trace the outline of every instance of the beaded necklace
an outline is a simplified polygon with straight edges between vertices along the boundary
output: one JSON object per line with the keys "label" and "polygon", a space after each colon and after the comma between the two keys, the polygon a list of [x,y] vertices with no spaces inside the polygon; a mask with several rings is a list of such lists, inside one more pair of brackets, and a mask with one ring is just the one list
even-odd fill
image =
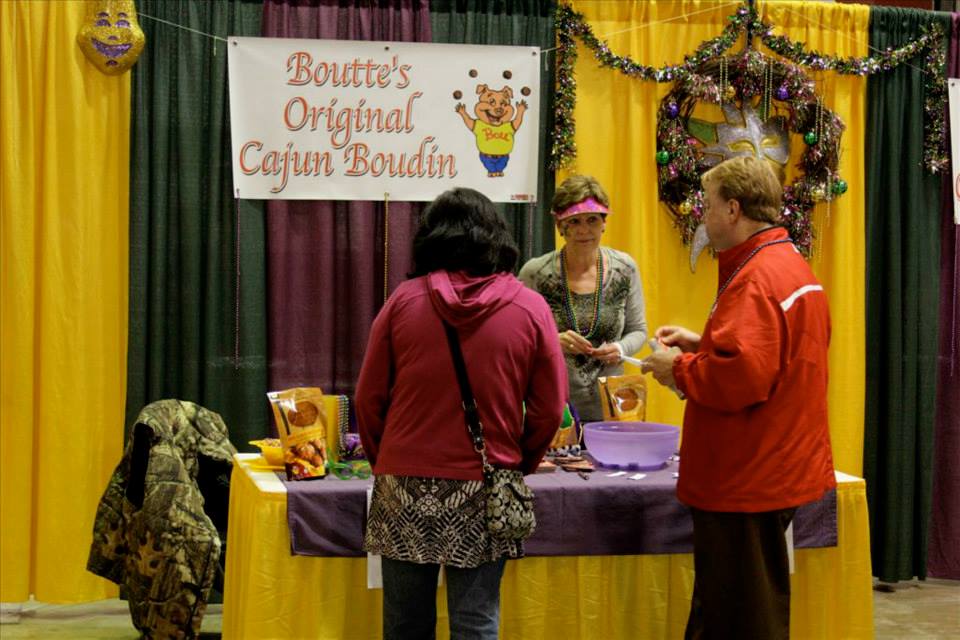
{"label": "beaded necklace", "polygon": [[338,413],[337,418],[339,456],[341,460],[347,459],[350,455],[347,443],[347,435],[349,427],[349,401],[348,397],[344,395],[337,396]]}
{"label": "beaded necklace", "polygon": [[599,328],[601,298],[604,278],[602,254],[598,247],[596,271],[597,275],[593,304],[593,319],[586,334],[579,328],[572,303],[572,296],[568,281],[566,269],[566,255],[564,246],[560,253],[561,278],[563,283],[563,300],[569,326],[588,339],[592,338]]}
{"label": "beaded necklace", "polygon": [[778,244],[791,243],[791,239],[780,239],[763,243],[754,248],[738,266],[734,270],[718,290],[716,297],[710,312],[711,317],[716,309],[721,295],[730,284],[734,278],[757,253],[766,247]]}

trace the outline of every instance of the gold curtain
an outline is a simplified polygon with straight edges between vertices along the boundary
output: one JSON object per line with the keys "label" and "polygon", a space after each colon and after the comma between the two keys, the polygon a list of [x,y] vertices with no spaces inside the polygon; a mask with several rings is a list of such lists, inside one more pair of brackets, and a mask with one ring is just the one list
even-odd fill
{"label": "gold curtain", "polygon": [[115,586],[85,571],[96,504],[120,455],[123,442],[128,291],[128,213],[130,76],[105,77],[82,54],[75,39],[85,13],[85,2],[0,2],[0,261],[0,318],[2,326],[0,369],[0,523],[0,602],[25,601],[32,593],[39,601],[60,603],[88,601],[116,596]]}
{"label": "gold curtain", "polygon": [[[617,71],[600,67],[590,51],[578,44],[576,123],[577,164],[558,175],[558,181],[573,173],[593,174],[609,192],[612,202],[604,243],[632,254],[640,267],[650,331],[663,324],[679,324],[700,331],[717,290],[716,261],[705,255],[700,258],[696,274],[690,273],[688,249],[683,246],[667,209],[658,202],[656,167],[656,114],[660,99],[669,92],[669,85],[631,79]],[[851,188],[839,201],[817,206],[813,222],[821,235],[812,265],[830,298],[833,329],[830,357],[829,417],[835,465],[840,470],[860,476],[862,469],[865,367],[864,320],[864,163],[865,79],[824,72],[811,74],[827,107],[835,111],[845,123],[839,171]],[[574,0],[573,7],[584,15],[599,38],[608,42],[612,51],[648,65],[660,66],[680,62],[704,40],[718,36],[739,2]],[[760,3],[763,18],[775,25],[775,30],[823,52],[845,56],[867,56],[869,10],[867,6],[796,2]],[[650,388],[648,420],[681,424],[684,404],[654,382]],[[798,137],[791,142],[795,150],[804,143]],[[791,166],[786,179],[793,180],[796,169]]]}

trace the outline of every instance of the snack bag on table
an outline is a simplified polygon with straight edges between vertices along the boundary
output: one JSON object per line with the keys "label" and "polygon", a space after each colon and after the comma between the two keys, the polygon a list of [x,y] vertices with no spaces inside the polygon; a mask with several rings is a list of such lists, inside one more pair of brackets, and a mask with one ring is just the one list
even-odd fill
{"label": "snack bag on table", "polygon": [[645,376],[637,374],[600,377],[598,381],[604,421],[644,421],[646,417],[646,405],[647,389]]}
{"label": "snack bag on table", "polygon": [[283,449],[283,460],[288,480],[300,480],[325,477],[326,465],[328,459],[326,439],[327,431],[327,418],[323,394],[319,388],[293,388],[280,391],[269,392],[267,395],[271,405]]}

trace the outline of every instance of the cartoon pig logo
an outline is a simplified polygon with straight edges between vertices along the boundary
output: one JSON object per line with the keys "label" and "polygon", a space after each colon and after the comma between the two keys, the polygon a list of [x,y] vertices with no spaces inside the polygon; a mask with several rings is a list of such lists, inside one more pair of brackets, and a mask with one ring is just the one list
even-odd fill
{"label": "cartoon pig logo", "polygon": [[521,126],[524,114],[528,107],[524,99],[517,102],[515,108],[512,103],[513,91],[508,85],[498,91],[491,89],[485,84],[479,84],[475,90],[479,97],[474,109],[477,119],[469,117],[464,103],[457,103],[455,110],[462,118],[466,126],[475,136],[481,162],[488,171],[488,177],[501,177],[514,147],[514,134]]}

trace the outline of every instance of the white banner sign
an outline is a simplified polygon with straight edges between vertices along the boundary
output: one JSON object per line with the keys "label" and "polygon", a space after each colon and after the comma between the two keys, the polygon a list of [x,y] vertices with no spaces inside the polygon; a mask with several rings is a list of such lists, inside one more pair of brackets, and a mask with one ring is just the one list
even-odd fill
{"label": "white banner sign", "polygon": [[535,201],[538,169],[539,91],[540,50],[533,47],[521,47],[234,37],[229,39],[229,79],[234,187],[239,197],[257,199],[373,200],[428,201],[453,186],[472,187],[498,202]]}
{"label": "white banner sign", "polygon": [[948,78],[950,126],[951,134],[951,150],[953,189],[954,219],[955,224],[960,224],[960,79]]}

